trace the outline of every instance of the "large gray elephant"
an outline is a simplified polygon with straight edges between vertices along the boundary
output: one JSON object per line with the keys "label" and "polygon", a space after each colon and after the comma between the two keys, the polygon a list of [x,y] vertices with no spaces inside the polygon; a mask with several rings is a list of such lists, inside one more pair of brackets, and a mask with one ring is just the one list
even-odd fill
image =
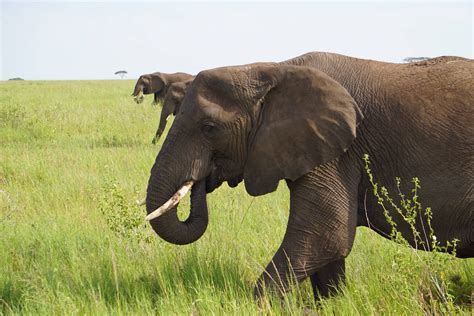
{"label": "large gray elephant", "polygon": [[163,100],[167,92],[170,85],[176,82],[181,82],[186,81],[193,78],[194,76],[189,74],[180,72],[174,73],[168,73],[154,72],[156,73],[147,74],[140,76],[136,83],[134,90],[132,94],[136,103],[140,104],[144,99],[143,95],[154,94],[154,104],[156,104]]}
{"label": "large gray elephant", "polygon": [[[390,192],[398,192],[393,178],[410,179],[416,175],[422,183],[422,200],[433,209],[432,225],[441,244],[457,237],[457,257],[470,257],[474,255],[473,195],[474,111],[474,61],[462,58],[441,57],[410,64],[397,64],[358,59],[330,53],[310,53],[278,64],[255,64],[202,71],[188,88],[183,103],[151,170],[146,197],[147,218],[158,235],[168,242],[183,245],[197,240],[204,234],[208,223],[207,195],[226,181],[233,187],[243,180],[248,194],[256,196],[275,191],[280,180],[285,179],[290,191],[290,208],[287,229],[280,247],[257,282],[256,293],[264,286],[284,292],[289,288],[291,277],[298,282],[309,276],[315,293],[325,296],[344,279],[345,259],[351,251],[357,225],[368,226],[386,237],[392,230],[375,198],[361,158],[366,153],[370,155],[372,171],[379,182],[385,185]],[[191,209],[189,218],[182,222],[178,219],[176,206],[180,198],[191,188]],[[414,243],[409,226],[394,210],[391,214],[398,229],[409,242]],[[417,230],[423,230],[418,220]]]}
{"label": "large gray elephant", "polygon": [[161,136],[166,127],[166,125],[169,115],[176,115],[182,102],[184,98],[187,87],[192,83],[193,79],[182,82],[177,82],[170,85],[163,102],[163,106],[161,112],[159,126],[153,139],[151,144],[155,144]]}

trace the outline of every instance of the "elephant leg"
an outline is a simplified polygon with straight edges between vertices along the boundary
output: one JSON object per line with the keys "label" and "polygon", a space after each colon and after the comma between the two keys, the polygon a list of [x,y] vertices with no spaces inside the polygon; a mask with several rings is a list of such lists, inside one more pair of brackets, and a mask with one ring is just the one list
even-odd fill
{"label": "elephant leg", "polygon": [[152,104],[154,106],[158,105],[160,101],[159,102],[159,97],[158,93],[154,93],[154,96]]}
{"label": "elephant leg", "polygon": [[[282,243],[272,260],[267,266],[257,282],[255,293],[258,296],[264,293],[264,288],[276,290],[277,294],[283,295],[289,288],[292,283],[297,283],[319,271],[322,278],[326,278],[329,284],[336,279],[338,274],[343,274],[343,269],[337,269],[330,266],[334,262],[338,263],[339,267],[344,266],[344,258],[350,253],[355,235],[357,220],[357,188],[360,175],[357,170],[340,170],[337,166],[340,162],[333,162],[315,170],[293,182],[288,182],[290,193],[290,212],[287,229]],[[322,286],[321,290],[327,291]]]}
{"label": "elephant leg", "polygon": [[170,102],[165,102],[165,105],[164,105],[160,115],[160,121],[159,126],[154,137],[152,141],[152,144],[156,144],[156,143],[161,136],[164,131],[166,127],[168,116],[173,112],[174,108],[171,104],[169,106]]}
{"label": "elephant leg", "polygon": [[313,290],[315,298],[320,297],[325,298],[330,296],[339,286],[339,285],[345,281],[345,259],[341,259],[330,263],[326,265],[313,274],[310,277]]}
{"label": "elephant leg", "polygon": [[158,128],[155,134],[155,135],[152,140],[152,144],[156,144],[159,139],[161,136],[164,130],[164,128],[161,128],[161,125],[160,128]]}

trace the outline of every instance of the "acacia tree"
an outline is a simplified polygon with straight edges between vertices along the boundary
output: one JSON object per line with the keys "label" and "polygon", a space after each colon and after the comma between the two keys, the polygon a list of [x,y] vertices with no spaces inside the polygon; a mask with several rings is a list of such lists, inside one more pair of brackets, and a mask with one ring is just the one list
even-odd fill
{"label": "acacia tree", "polygon": [[113,74],[118,75],[121,77],[122,80],[126,75],[127,73],[127,71],[123,70],[118,70],[120,71],[117,71]]}

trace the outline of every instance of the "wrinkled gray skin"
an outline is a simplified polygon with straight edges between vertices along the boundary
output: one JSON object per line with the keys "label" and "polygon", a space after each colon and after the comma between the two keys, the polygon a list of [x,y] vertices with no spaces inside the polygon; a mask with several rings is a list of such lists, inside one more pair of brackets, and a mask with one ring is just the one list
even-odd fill
{"label": "wrinkled gray skin", "polygon": [[[386,186],[392,195],[396,195],[395,177],[403,178],[402,191],[409,193],[411,177],[418,176],[421,182],[420,199],[433,210],[432,225],[441,244],[454,238],[459,239],[457,257],[470,257],[474,255],[473,209],[474,97],[474,61],[453,57],[441,57],[418,63],[396,64],[365,60],[327,53],[310,53],[279,64],[260,64],[214,69],[201,72],[189,87],[178,114],[151,170],[146,197],[147,212],[151,212],[168,200],[185,181],[192,179],[196,183],[192,190],[190,216],[185,222],[180,222],[174,209],[150,223],[159,236],[173,244],[188,244],[200,238],[206,229],[208,221],[206,195],[226,180],[233,188],[243,179],[248,193],[255,196],[274,191],[280,179],[285,179],[290,191],[290,208],[287,229],[280,247],[258,280],[255,293],[259,295],[263,286],[285,293],[289,287],[291,274],[298,282],[310,276],[315,294],[325,296],[344,279],[345,259],[351,251],[357,225],[368,226],[383,236],[390,235],[390,228],[372,192],[361,158],[365,152],[370,155],[371,167],[377,182]],[[411,230],[396,212],[392,216],[403,236],[413,243]],[[423,228],[418,220],[417,231],[424,232]]]}
{"label": "wrinkled gray skin", "polygon": [[160,121],[159,126],[153,139],[151,144],[156,144],[166,127],[167,120],[170,114],[176,115],[179,110],[181,103],[184,98],[187,87],[192,83],[193,79],[187,81],[174,83],[170,85],[167,92],[163,102],[163,106],[160,117]]}
{"label": "wrinkled gray skin", "polygon": [[186,81],[195,77],[186,73],[179,72],[170,74],[166,73],[154,72],[156,73],[142,75],[137,81],[134,90],[132,94],[136,103],[138,104],[142,103],[144,98],[143,95],[154,94],[154,99],[153,104],[157,104],[164,99],[170,85],[176,82],[181,82]]}

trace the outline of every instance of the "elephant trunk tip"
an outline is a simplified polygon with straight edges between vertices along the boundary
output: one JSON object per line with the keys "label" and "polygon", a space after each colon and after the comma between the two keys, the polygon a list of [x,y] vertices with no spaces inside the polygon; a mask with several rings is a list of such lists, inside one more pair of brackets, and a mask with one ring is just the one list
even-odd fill
{"label": "elephant trunk tip", "polygon": [[134,96],[134,101],[138,104],[142,103],[144,98],[143,93],[142,89],[141,91],[140,89],[137,94],[137,92],[132,93],[133,98]]}
{"label": "elephant trunk tip", "polygon": [[[152,227],[157,234],[163,239],[171,243],[179,245],[185,245],[193,242],[199,239],[204,233],[208,225],[208,211],[206,199],[205,185],[205,181],[198,181],[195,183],[192,181],[187,181],[163,204],[157,208],[156,197],[165,196],[164,192],[158,192],[152,190],[148,191],[146,204],[149,214],[146,219],[149,220]],[[177,208],[179,201],[191,190],[191,208],[189,216],[185,221],[181,221],[177,215]],[[159,200],[164,201],[160,198]]]}

